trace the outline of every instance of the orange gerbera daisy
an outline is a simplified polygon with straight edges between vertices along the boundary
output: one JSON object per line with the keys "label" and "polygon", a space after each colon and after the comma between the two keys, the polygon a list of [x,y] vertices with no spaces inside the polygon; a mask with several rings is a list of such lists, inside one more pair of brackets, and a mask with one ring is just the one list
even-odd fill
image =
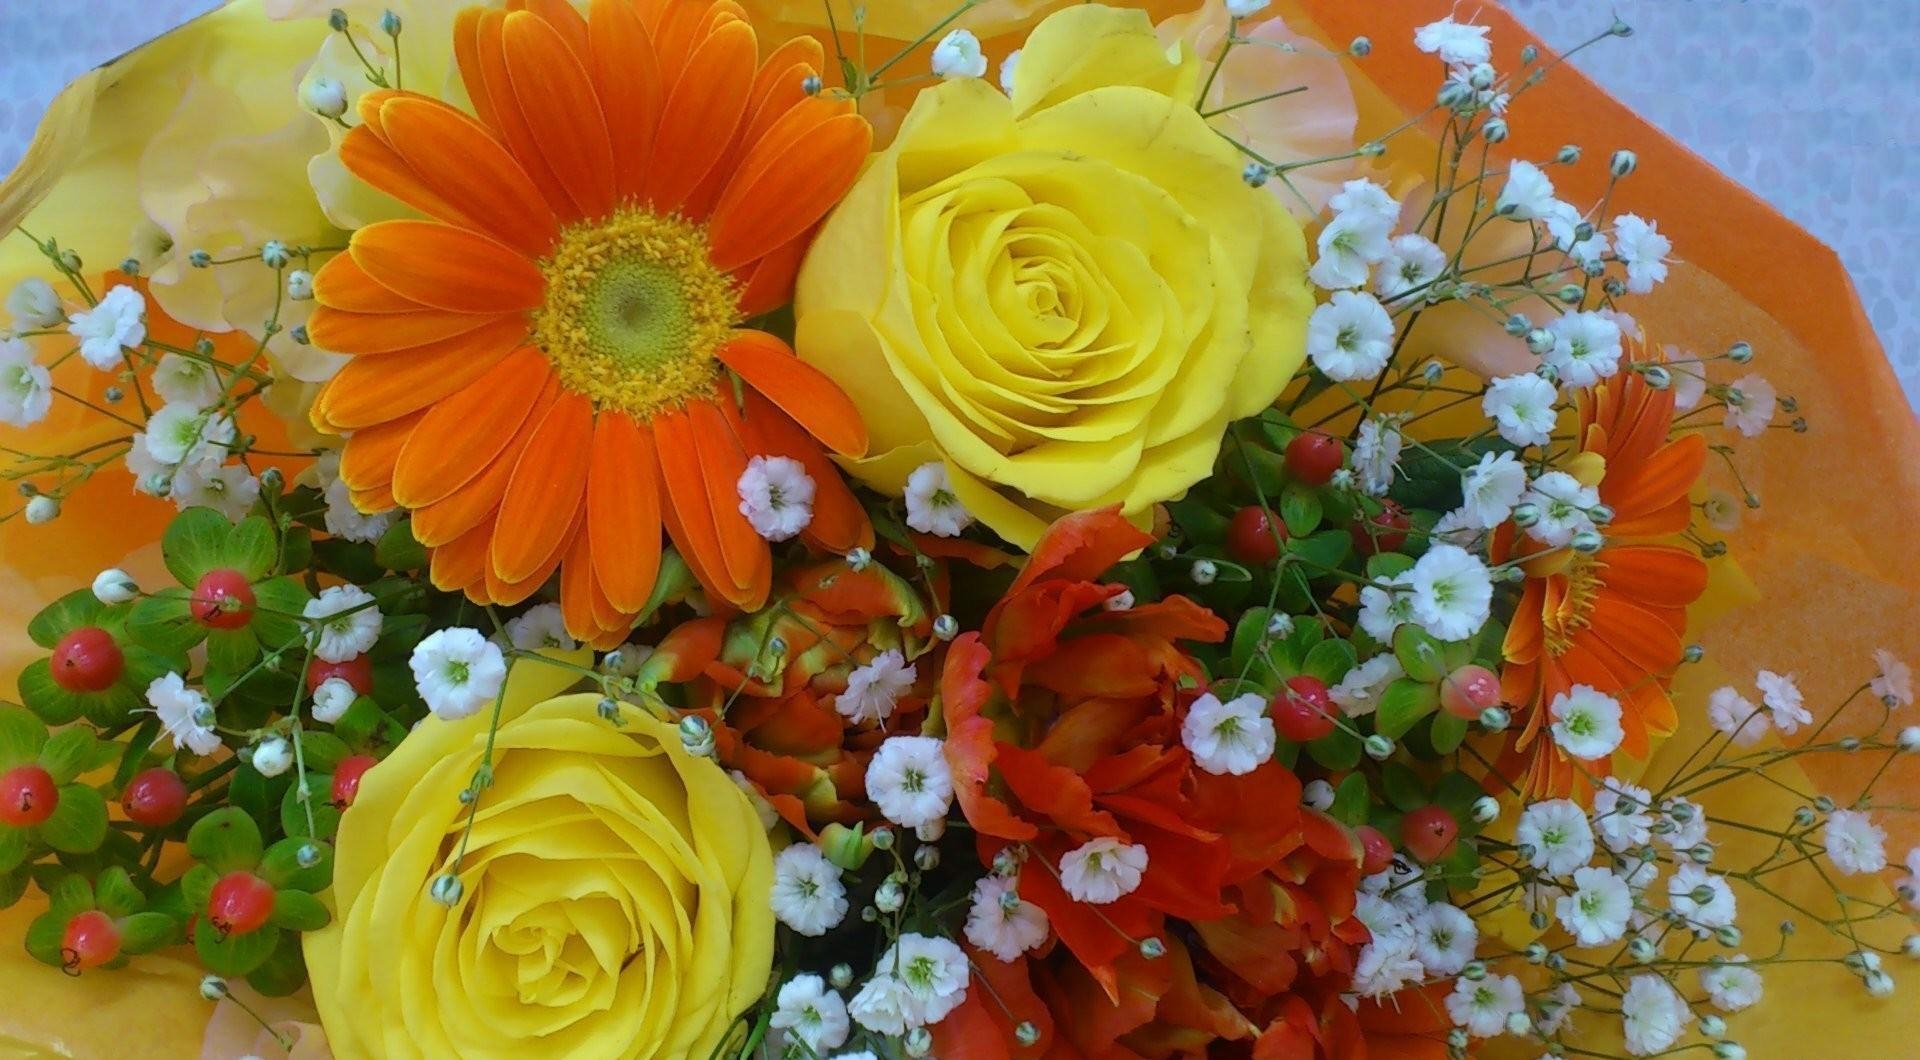
{"label": "orange gerbera daisy", "polygon": [[849,456],[864,453],[867,434],[847,396],[777,337],[739,325],[786,302],[810,232],[852,183],[870,147],[871,129],[848,102],[807,92],[824,61],[818,41],[796,37],[759,62],[757,37],[735,0],[594,0],[585,18],[566,0],[515,0],[507,10],[465,10],[456,23],[454,49],[477,118],[437,99],[403,91],[369,92],[340,151],[344,164],[363,179],[426,216],[366,226],[317,274],[310,334],[318,346],[355,356],[318,397],[311,416],[321,429],[350,434],[340,471],[360,505],[412,509],[414,534],[433,550],[432,581],[481,602],[518,603],[560,572],[562,606],[571,632],[602,647],[619,641],[650,596],[660,567],[662,527],[714,600],[749,610],[765,602],[772,572],[768,547],[739,512],[738,479],[755,454],[798,459],[817,485],[809,541],[837,552],[871,542],[871,526],[817,443]]}
{"label": "orange gerbera daisy", "polygon": [[1623,753],[1644,759],[1653,737],[1672,733],[1678,718],[1668,692],[1671,674],[1682,662],[1687,607],[1705,591],[1707,566],[1693,550],[1664,540],[1685,530],[1691,518],[1689,492],[1703,470],[1707,448],[1698,432],[1670,439],[1675,407],[1673,391],[1652,389],[1639,372],[1624,371],[1580,396],[1579,454],[1569,463],[1576,475],[1599,473],[1599,497],[1615,514],[1604,530],[1607,544],[1591,556],[1545,550],[1507,525],[1496,534],[1492,551],[1495,562],[1540,551],[1525,567],[1529,576],[1504,644],[1503,698],[1523,712],[1500,771],[1530,795],[1565,794],[1585,785],[1582,769],[1605,773],[1606,762],[1574,764],[1544,732],[1549,704],[1575,684],[1585,684],[1618,698],[1623,708]]}

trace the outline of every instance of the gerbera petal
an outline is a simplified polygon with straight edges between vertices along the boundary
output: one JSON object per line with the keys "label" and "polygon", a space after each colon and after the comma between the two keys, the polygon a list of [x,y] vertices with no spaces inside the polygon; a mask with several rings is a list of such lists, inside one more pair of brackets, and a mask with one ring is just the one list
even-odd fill
{"label": "gerbera petal", "polygon": [[714,210],[709,234],[712,261],[717,268],[730,271],[770,252],[810,228],[824,216],[854,182],[871,146],[871,127],[864,118],[852,113],[835,113],[830,104],[811,99],[788,111],[768,134],[750,149]]}
{"label": "gerbera petal", "polygon": [[812,519],[802,534],[823,549],[842,554],[856,547],[873,547],[874,533],[866,512],[834,464],[826,457],[815,440],[756,390],[748,389],[744,395],[743,434],[752,454],[785,456],[800,462],[815,485]]}
{"label": "gerbera petal", "polygon": [[656,462],[648,436],[627,414],[603,411],[595,421],[587,487],[587,514],[593,566],[607,598],[621,611],[637,613],[645,605],[658,573],[661,555],[660,501]]}
{"label": "gerbera petal", "polygon": [[479,52],[480,25],[488,10],[478,7],[466,7],[457,14],[454,27],[454,50],[456,62],[468,98],[480,122],[488,128],[496,127],[491,98],[487,90],[485,75]]}
{"label": "gerbera petal", "polygon": [[1590,637],[1603,641],[1631,664],[1637,673],[1662,675],[1680,662],[1684,647],[1680,638],[1667,624],[1645,610],[1613,594],[1598,594],[1592,603]]}
{"label": "gerbera petal", "polygon": [[[770,588],[771,560],[769,547],[739,511],[737,484],[748,462],[739,440],[714,402],[690,402],[688,415],[723,560],[728,573],[739,592],[728,597],[744,610],[757,609]],[[720,395],[719,400],[730,399],[730,395]]]}
{"label": "gerbera petal", "polygon": [[586,67],[552,23],[530,12],[512,12],[503,24],[502,37],[506,63],[521,114],[538,137],[543,156],[583,218],[605,215],[615,202],[614,160],[608,129]]}
{"label": "gerbera petal", "polygon": [[437,195],[479,224],[481,229],[529,256],[538,257],[546,252],[559,226],[553,212],[544,206],[535,179],[493,133],[473,118],[438,100],[406,92],[381,107],[381,119],[395,150]]}
{"label": "gerbera petal", "polygon": [[739,591],[732,583],[725,560],[688,413],[682,410],[658,414],[652,421],[664,495],[663,519],[676,545],[703,586],[717,599],[730,601]]}
{"label": "gerbera petal", "polygon": [[433,218],[477,229],[483,227],[479,220],[445,197],[413,168],[401,154],[364,124],[346,132],[339,149],[340,160],[347,169],[369,185]]}
{"label": "gerbera petal", "polygon": [[389,486],[399,454],[425,414],[415,414],[358,431],[345,444],[339,468],[340,476],[351,490],[366,491]]}
{"label": "gerbera petal", "polygon": [[[810,98],[806,91],[806,77],[818,75],[825,66],[824,48],[817,38],[802,35],[788,39],[773,50],[760,65],[749,107],[745,139],[749,143],[759,141],[787,110]],[[846,109],[852,109],[851,99],[844,101]]]}
{"label": "gerbera petal", "polygon": [[[674,212],[726,152],[743,117],[752,87],[755,68],[756,37],[746,22],[732,21],[711,33],[694,52],[668,96],[647,176],[644,196],[661,212]],[[663,43],[660,48],[662,59],[674,53]]]}
{"label": "gerbera petal", "polygon": [[1645,544],[1609,547],[1598,556],[1605,566],[1599,577],[1608,590],[1649,607],[1684,608],[1697,599],[1705,590],[1708,574],[1706,565],[1693,550],[1678,546]]}
{"label": "gerbera petal", "polygon": [[735,275],[740,282],[739,314],[742,319],[750,319],[790,302],[798,271],[810,244],[813,231],[810,229],[769,253]]}
{"label": "gerbera petal", "polygon": [[571,223],[581,216],[571,197],[546,160],[540,137],[523,112],[515,92],[505,53],[504,27],[509,12],[491,10],[484,13],[478,23],[475,48],[478,77],[490,103],[488,125],[539,191],[533,202],[543,200],[560,222]]}
{"label": "gerbera petal", "polygon": [[523,346],[467,387],[431,407],[395,463],[392,491],[402,506],[416,509],[445,498],[481,474],[519,432],[552,372],[544,355],[535,348]]}
{"label": "gerbera petal", "polygon": [[413,312],[426,308],[378,283],[345,252],[334,256],[314,274],[314,299],[318,306],[349,312],[367,314],[387,314]]}
{"label": "gerbera petal", "polygon": [[550,408],[519,459],[501,504],[501,516],[491,550],[491,568],[502,583],[517,583],[531,576],[564,548],[566,534],[579,512],[585,487],[594,415],[589,400],[576,392],[565,392]]}
{"label": "gerbera petal", "polygon": [[514,351],[521,335],[493,328],[483,329],[401,355],[351,359],[321,392],[312,408],[315,424],[336,432],[370,427],[418,411],[464,388]]}
{"label": "gerbera petal", "polygon": [[500,505],[519,457],[561,391],[557,378],[550,376],[540,390],[519,428],[505,447],[477,476],[444,498],[420,508],[412,514],[413,535],[424,545],[434,547],[458,537],[491,518]]}
{"label": "gerbera petal", "polygon": [[637,196],[642,190],[665,93],[652,43],[632,5],[625,0],[593,0],[588,27],[593,85],[609,129],[619,131],[612,139],[617,191],[622,199]]}
{"label": "gerbera petal", "polygon": [[456,339],[489,328],[504,328],[525,335],[526,327],[523,317],[451,312],[422,308],[414,312],[373,314],[345,312],[322,305],[312,311],[307,326],[312,343],[323,349],[355,355],[382,355],[407,351]]}
{"label": "gerbera petal", "polygon": [[539,17],[551,26],[583,65],[587,62],[589,51],[589,36],[588,23],[569,0],[524,0],[523,9]]}
{"label": "gerbera petal", "polygon": [[348,247],[350,256],[376,283],[423,305],[450,312],[490,314],[530,310],[542,305],[546,282],[532,260],[487,235],[431,221],[392,220],[371,224],[355,232]]}
{"label": "gerbera petal", "polygon": [[492,529],[491,520],[470,530],[456,539],[434,549],[429,563],[429,577],[436,588],[446,592],[467,591],[471,596],[475,588],[482,589],[482,596],[475,596],[476,603],[490,603],[484,596],[484,576]]}
{"label": "gerbera petal", "polygon": [[[1695,431],[1675,439],[1640,459],[1611,463],[1598,488],[1602,499],[1616,510],[1617,522],[1627,522],[1635,535],[1677,532],[1685,527],[1685,523],[1667,530],[1646,530],[1633,525],[1636,520],[1668,508],[1677,499],[1685,497],[1699,477],[1707,455],[1706,439]],[[1615,526],[1608,529],[1610,534],[1627,535],[1628,531]]]}
{"label": "gerbera petal", "polygon": [[765,332],[741,330],[717,351],[717,358],[833,450],[845,456],[864,456],[867,446],[867,432],[856,408],[840,387],[818,369],[799,360],[785,342]]}

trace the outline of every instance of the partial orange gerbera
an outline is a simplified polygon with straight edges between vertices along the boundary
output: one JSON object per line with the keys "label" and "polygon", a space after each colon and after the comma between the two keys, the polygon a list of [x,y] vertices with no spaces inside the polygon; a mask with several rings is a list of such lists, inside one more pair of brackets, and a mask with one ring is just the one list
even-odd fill
{"label": "partial orange gerbera", "polygon": [[515,0],[507,10],[465,10],[456,23],[454,49],[477,118],[439,100],[403,90],[368,93],[340,154],[352,172],[426,216],[366,226],[315,278],[314,343],[355,357],[321,393],[311,413],[318,427],[349,436],[340,472],[363,508],[411,508],[414,534],[433,550],[432,581],[482,602],[519,603],[558,572],[568,629],[601,647],[617,643],[650,597],[662,559],[662,527],[714,601],[749,610],[766,601],[772,572],[769,548],[741,514],[736,483],[755,454],[798,459],[817,485],[809,542],[839,552],[872,541],[865,515],[820,448],[860,456],[867,434],[847,396],[777,337],[739,325],[786,302],[811,230],[854,181],[872,136],[849,102],[807,92],[824,61],[818,41],[796,37],[759,62],[757,37],[734,0],[594,0],[585,18],[566,0]]}
{"label": "partial orange gerbera", "polygon": [[1604,773],[1608,763],[1573,763],[1545,733],[1548,705],[1574,685],[1583,683],[1619,699],[1623,708],[1623,753],[1644,760],[1653,737],[1673,733],[1678,719],[1668,691],[1672,673],[1683,661],[1686,609],[1705,591],[1707,566],[1692,549],[1665,540],[1685,530],[1692,514],[1688,493],[1701,474],[1708,449],[1698,432],[1670,438],[1674,415],[1674,393],[1652,389],[1638,372],[1624,371],[1580,396],[1579,454],[1568,465],[1577,476],[1599,473],[1599,498],[1615,512],[1603,529],[1607,544],[1591,556],[1544,550],[1506,525],[1496,535],[1491,554],[1496,561],[1540,551],[1525,567],[1529,577],[1504,643],[1503,697],[1524,712],[1500,769],[1528,795],[1564,794],[1586,786],[1582,770]]}

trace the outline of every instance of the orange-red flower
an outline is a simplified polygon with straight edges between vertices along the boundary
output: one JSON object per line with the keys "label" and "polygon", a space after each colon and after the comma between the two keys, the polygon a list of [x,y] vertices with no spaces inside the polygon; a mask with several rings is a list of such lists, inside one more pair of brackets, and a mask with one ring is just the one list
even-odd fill
{"label": "orange-red flower", "polygon": [[1508,525],[1494,537],[1493,560],[1542,553],[1525,565],[1529,576],[1504,644],[1503,695],[1524,713],[1499,768],[1506,778],[1529,794],[1564,794],[1587,785],[1582,768],[1605,773],[1605,761],[1577,766],[1545,733],[1548,704],[1576,684],[1586,684],[1619,699],[1623,708],[1624,754],[1646,758],[1652,738],[1672,733],[1678,718],[1668,692],[1672,673],[1683,660],[1686,608],[1704,592],[1707,567],[1692,549],[1664,540],[1685,530],[1692,514],[1688,495],[1705,465],[1706,444],[1698,432],[1671,438],[1675,401],[1671,390],[1654,390],[1639,372],[1624,371],[1581,395],[1578,463],[1604,464],[1598,490],[1602,502],[1614,510],[1603,548],[1591,556],[1543,551]]}
{"label": "orange-red flower", "polygon": [[660,566],[662,528],[715,601],[751,611],[770,593],[770,550],[738,511],[737,482],[752,455],[779,454],[801,461],[817,486],[810,541],[840,551],[872,540],[864,514],[819,447],[858,456],[867,434],[846,395],[775,337],[740,324],[785,302],[810,231],[852,182],[869,148],[871,131],[847,101],[808,94],[802,84],[824,65],[818,41],[796,37],[759,61],[757,36],[731,0],[595,0],[587,17],[563,0],[515,0],[507,10],[466,10],[456,23],[454,49],[475,116],[413,91],[368,93],[341,159],[358,176],[426,216],[366,226],[316,276],[312,341],[353,358],[314,403],[314,422],[350,436],[340,471],[362,505],[411,508],[415,536],[433,548],[432,580],[482,602],[518,603],[558,572],[569,630],[604,647],[618,642],[647,601]]}

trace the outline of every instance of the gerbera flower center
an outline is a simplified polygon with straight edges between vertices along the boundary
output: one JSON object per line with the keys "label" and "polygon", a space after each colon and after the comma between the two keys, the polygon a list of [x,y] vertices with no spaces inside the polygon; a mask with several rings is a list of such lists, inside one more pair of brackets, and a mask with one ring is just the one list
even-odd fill
{"label": "gerbera flower center", "polygon": [[1597,593],[1603,584],[1601,574],[1605,565],[1588,556],[1576,555],[1563,573],[1565,588],[1557,607],[1551,608],[1543,615],[1543,630],[1546,649],[1552,655],[1557,657],[1568,651],[1575,633],[1591,624],[1591,614]]}
{"label": "gerbera flower center", "polygon": [[732,281],[710,263],[704,229],[678,218],[627,206],[604,218],[564,229],[553,253],[540,264],[546,283],[545,303],[533,316],[533,340],[547,354],[563,386],[592,399],[598,408],[609,408],[642,418],[709,393],[720,368],[714,355],[736,324],[738,300]]}

